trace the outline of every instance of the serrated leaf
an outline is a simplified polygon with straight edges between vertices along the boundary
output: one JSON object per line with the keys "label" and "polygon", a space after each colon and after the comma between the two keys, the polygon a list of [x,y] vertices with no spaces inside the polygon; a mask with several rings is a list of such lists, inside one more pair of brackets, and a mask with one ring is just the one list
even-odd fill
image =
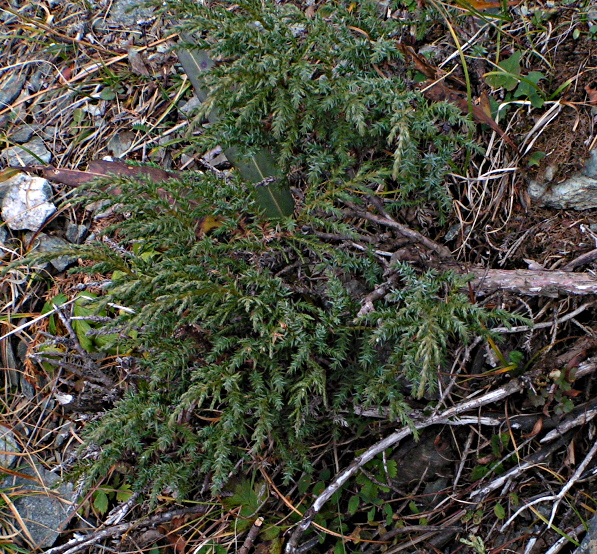
{"label": "serrated leaf", "polygon": [[116,498],[118,502],[126,502],[132,496],[131,485],[129,484],[123,484],[119,489],[116,494]]}
{"label": "serrated leaf", "polygon": [[93,506],[97,511],[100,515],[104,515],[108,510],[109,500],[107,495],[102,489],[98,489],[94,494]]}
{"label": "serrated leaf", "polygon": [[484,477],[489,471],[489,469],[484,465],[479,465],[474,468],[471,473],[471,481],[476,481]]}
{"label": "serrated leaf", "polygon": [[388,476],[393,479],[396,478],[398,470],[398,465],[396,461],[397,460],[387,460],[386,465]]}

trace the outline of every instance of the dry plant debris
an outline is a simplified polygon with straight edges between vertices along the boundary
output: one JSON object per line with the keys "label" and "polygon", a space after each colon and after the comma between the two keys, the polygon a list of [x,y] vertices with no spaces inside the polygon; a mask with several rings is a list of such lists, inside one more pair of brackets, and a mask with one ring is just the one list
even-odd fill
{"label": "dry plant debris", "polygon": [[[127,467],[115,467],[102,484],[81,497],[57,545],[45,553],[110,552],[261,552],[400,552],[505,552],[544,553],[571,552],[596,508],[595,469],[596,362],[595,289],[597,216],[594,209],[582,212],[542,209],[529,200],[526,181],[558,181],[580,168],[597,143],[594,106],[597,75],[597,15],[589,2],[458,2],[437,5],[448,21],[436,22],[428,45],[414,39],[404,46],[417,70],[433,82],[421,82],[430,100],[452,100],[489,128],[478,126],[475,137],[485,152],[469,156],[466,174],[453,174],[447,184],[454,199],[454,218],[441,228],[424,209],[391,218],[373,201],[368,213],[347,204],[345,213],[400,232],[411,242],[399,251],[376,250],[380,257],[408,260],[417,265],[446,262],[476,276],[470,287],[471,301],[508,308],[534,323],[495,330],[506,338],[499,347],[478,342],[455,350],[452,367],[445,370],[433,411],[413,400],[414,428],[397,428],[380,410],[362,409],[363,432],[339,445],[333,437],[314,450],[318,473],[287,485],[265,459],[250,477],[236,476],[220,499],[211,499],[205,485],[194,502],[182,506],[165,490],[156,512],[126,488]],[[171,48],[177,40],[170,22],[156,16],[138,23],[110,18],[112,3],[43,2],[26,4],[4,0],[1,6],[0,126],[4,149],[32,141],[42,142],[52,167],[20,149],[19,165],[31,166],[67,185],[87,170],[87,164],[109,154],[128,161],[155,162],[165,172],[200,166],[223,171],[216,153],[187,153],[189,121],[185,106],[193,91]],[[93,356],[83,347],[77,325],[102,322],[74,311],[81,291],[101,294],[104,276],[66,276],[22,265],[5,274],[2,281],[1,346],[3,377],[0,424],[13,431],[20,458],[62,475],[76,459],[82,428],[112,405],[130,383],[134,364],[124,356]],[[8,552],[40,551],[13,505],[22,492],[5,488],[0,494],[0,545]],[[90,224],[90,216],[66,205],[43,231],[61,235],[65,222]],[[391,3],[388,17],[411,17],[427,1]],[[3,247],[4,263],[19,261],[31,244],[19,239]],[[391,289],[393,276],[362,300],[363,314]],[[330,498],[348,481],[351,487],[348,504],[331,506]],[[427,430],[415,460],[397,448],[415,449],[414,430]],[[422,462],[422,471],[414,480],[401,482],[397,475]],[[511,19],[494,18],[488,10],[508,10]],[[545,79],[529,83],[517,79],[534,73]],[[329,236],[342,248],[355,240]],[[331,529],[340,511],[346,519],[339,529]],[[57,197],[68,198],[71,189],[55,187]],[[315,539],[302,537],[311,526],[319,530]],[[106,219],[92,222],[91,233],[106,225]],[[519,65],[502,65],[519,51]],[[467,97],[466,80],[473,84],[475,98]],[[456,30],[462,42],[456,45],[448,29]],[[430,478],[429,467],[437,468],[440,478]],[[375,240],[364,234],[361,249]],[[84,455],[94,456],[92,444]]]}

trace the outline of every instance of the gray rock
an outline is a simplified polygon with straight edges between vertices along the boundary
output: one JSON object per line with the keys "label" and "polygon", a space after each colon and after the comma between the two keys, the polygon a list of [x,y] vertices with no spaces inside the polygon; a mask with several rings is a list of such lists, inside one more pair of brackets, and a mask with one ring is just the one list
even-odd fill
{"label": "gray rock", "polygon": [[37,232],[42,226],[48,217],[56,211],[56,207],[50,202],[52,195],[52,190],[49,182],[45,179],[28,175],[23,173],[19,173],[2,184],[0,197],[2,202],[1,216],[11,230],[21,230],[26,229]]}
{"label": "gray rock", "polygon": [[7,107],[18,97],[22,90],[25,82],[25,76],[21,75],[17,72],[9,72],[5,74],[6,78],[0,83],[0,110],[1,110]]}
{"label": "gray rock", "polygon": [[42,138],[37,136],[28,142],[22,145],[16,145],[3,150],[0,155],[5,161],[7,165],[12,166],[31,165],[48,164],[52,157],[50,152],[48,151]]}
{"label": "gray rock", "polygon": [[[34,233],[26,233],[24,239],[28,244],[32,239],[34,242],[32,250],[41,253],[49,253],[61,250],[70,246],[68,242],[61,238],[41,233],[34,237]],[[76,262],[77,258],[70,256],[58,256],[50,261],[51,265],[55,267],[59,271],[63,271],[70,265]]]}
{"label": "gray rock", "polygon": [[[597,207],[597,149],[594,149],[581,170],[573,174],[567,179],[558,183],[548,182],[530,181],[528,189],[529,195],[534,203],[544,207],[559,209],[566,209],[585,210]],[[549,171],[545,171],[546,175],[549,175]]]}
{"label": "gray rock", "polygon": [[15,463],[18,458],[16,454],[20,452],[20,449],[16,441],[13,433],[11,429],[3,425],[0,425],[0,468],[10,468]]}
{"label": "gray rock", "polygon": [[110,153],[116,158],[120,158],[123,154],[129,150],[133,143],[135,136],[133,132],[128,131],[125,131],[114,134],[107,144],[107,148]]}
{"label": "gray rock", "polygon": [[35,93],[40,91],[44,85],[53,80],[53,74],[54,70],[51,64],[43,63],[42,62],[30,78],[27,84],[28,88],[31,93]]}
{"label": "gray rock", "polygon": [[[28,533],[36,544],[30,547],[50,548],[59,535],[62,526],[66,524],[76,506],[72,483],[63,483],[58,485],[60,478],[40,465],[32,467],[26,465],[16,468],[19,473],[32,477],[33,479],[15,476],[10,476],[0,484],[2,488],[13,488],[18,495],[19,488],[23,490],[24,494],[17,498],[13,498],[13,503],[20,516],[21,521],[27,526]],[[21,527],[19,522],[13,520],[13,525],[17,528]],[[21,534],[22,539],[27,539],[27,532]]]}
{"label": "gray rock", "polygon": [[558,209],[566,209],[585,210],[597,207],[597,179],[590,178],[585,176],[580,173],[576,173],[569,178],[557,184],[531,182],[528,188],[529,195],[534,202],[541,206]]}
{"label": "gray rock", "polygon": [[597,179],[597,147],[591,151],[589,158],[586,161],[581,173],[587,177]]}
{"label": "gray rock", "polygon": [[178,109],[182,114],[188,118],[195,112],[197,111],[199,107],[202,103],[200,99],[194,94],[188,101],[180,105]]}
{"label": "gray rock", "polygon": [[10,136],[10,141],[21,144],[25,143],[30,140],[34,132],[35,132],[40,128],[36,125],[25,124],[17,126]]}
{"label": "gray rock", "polygon": [[65,237],[68,242],[75,244],[81,244],[85,238],[89,230],[87,226],[83,225],[79,225],[68,222],[66,226]]}
{"label": "gray rock", "polygon": [[594,554],[597,550],[597,515],[594,515],[589,522],[587,532],[580,546],[575,550],[573,554]]}
{"label": "gray rock", "polygon": [[116,0],[112,5],[107,22],[109,27],[126,28],[136,27],[141,22],[150,19],[154,13],[154,9],[149,7],[139,7],[139,0]]}

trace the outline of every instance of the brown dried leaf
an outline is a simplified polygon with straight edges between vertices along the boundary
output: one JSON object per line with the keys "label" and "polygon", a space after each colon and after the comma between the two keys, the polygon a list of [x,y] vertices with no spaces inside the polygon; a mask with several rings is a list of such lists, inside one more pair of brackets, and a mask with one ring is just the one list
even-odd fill
{"label": "brown dried leaf", "polygon": [[[423,88],[423,95],[432,102],[447,101],[454,104],[464,113],[469,113],[469,104],[466,98],[460,93],[450,88],[442,81],[433,82],[427,81],[421,84]],[[486,110],[488,109],[488,101],[481,98],[481,105],[471,105],[471,114],[476,121],[487,125],[496,132],[516,151],[519,151],[516,145],[510,138],[497,124]]]}
{"label": "brown dried leaf", "polygon": [[539,417],[535,423],[530,433],[523,435],[523,438],[531,438],[535,436],[540,433],[543,427],[543,418]]}
{"label": "brown dried leaf", "polygon": [[23,166],[9,169],[15,169],[39,173],[48,180],[75,187],[89,182],[95,178],[102,177],[109,175],[136,177],[146,177],[155,183],[159,183],[171,178],[177,177],[176,173],[166,171],[162,169],[150,166],[137,166],[129,164],[121,160],[108,161],[104,160],[94,160],[89,163],[87,171],[64,169],[56,168],[52,166]]}
{"label": "brown dried leaf", "polygon": [[401,43],[397,45],[398,49],[402,52],[407,59],[410,58],[418,71],[419,71],[427,77],[432,80],[436,79],[437,69],[430,65],[424,57],[418,55],[415,51],[413,47]]}

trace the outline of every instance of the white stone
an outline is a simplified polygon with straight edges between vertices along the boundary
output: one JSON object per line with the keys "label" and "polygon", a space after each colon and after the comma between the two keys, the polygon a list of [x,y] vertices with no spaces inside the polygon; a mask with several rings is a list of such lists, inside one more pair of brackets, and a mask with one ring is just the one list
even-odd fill
{"label": "white stone", "polygon": [[38,231],[50,215],[56,211],[56,207],[49,201],[52,196],[52,189],[48,181],[42,178],[20,173],[0,184],[3,191],[1,215],[7,226],[13,230],[20,230],[27,229],[33,231]]}

